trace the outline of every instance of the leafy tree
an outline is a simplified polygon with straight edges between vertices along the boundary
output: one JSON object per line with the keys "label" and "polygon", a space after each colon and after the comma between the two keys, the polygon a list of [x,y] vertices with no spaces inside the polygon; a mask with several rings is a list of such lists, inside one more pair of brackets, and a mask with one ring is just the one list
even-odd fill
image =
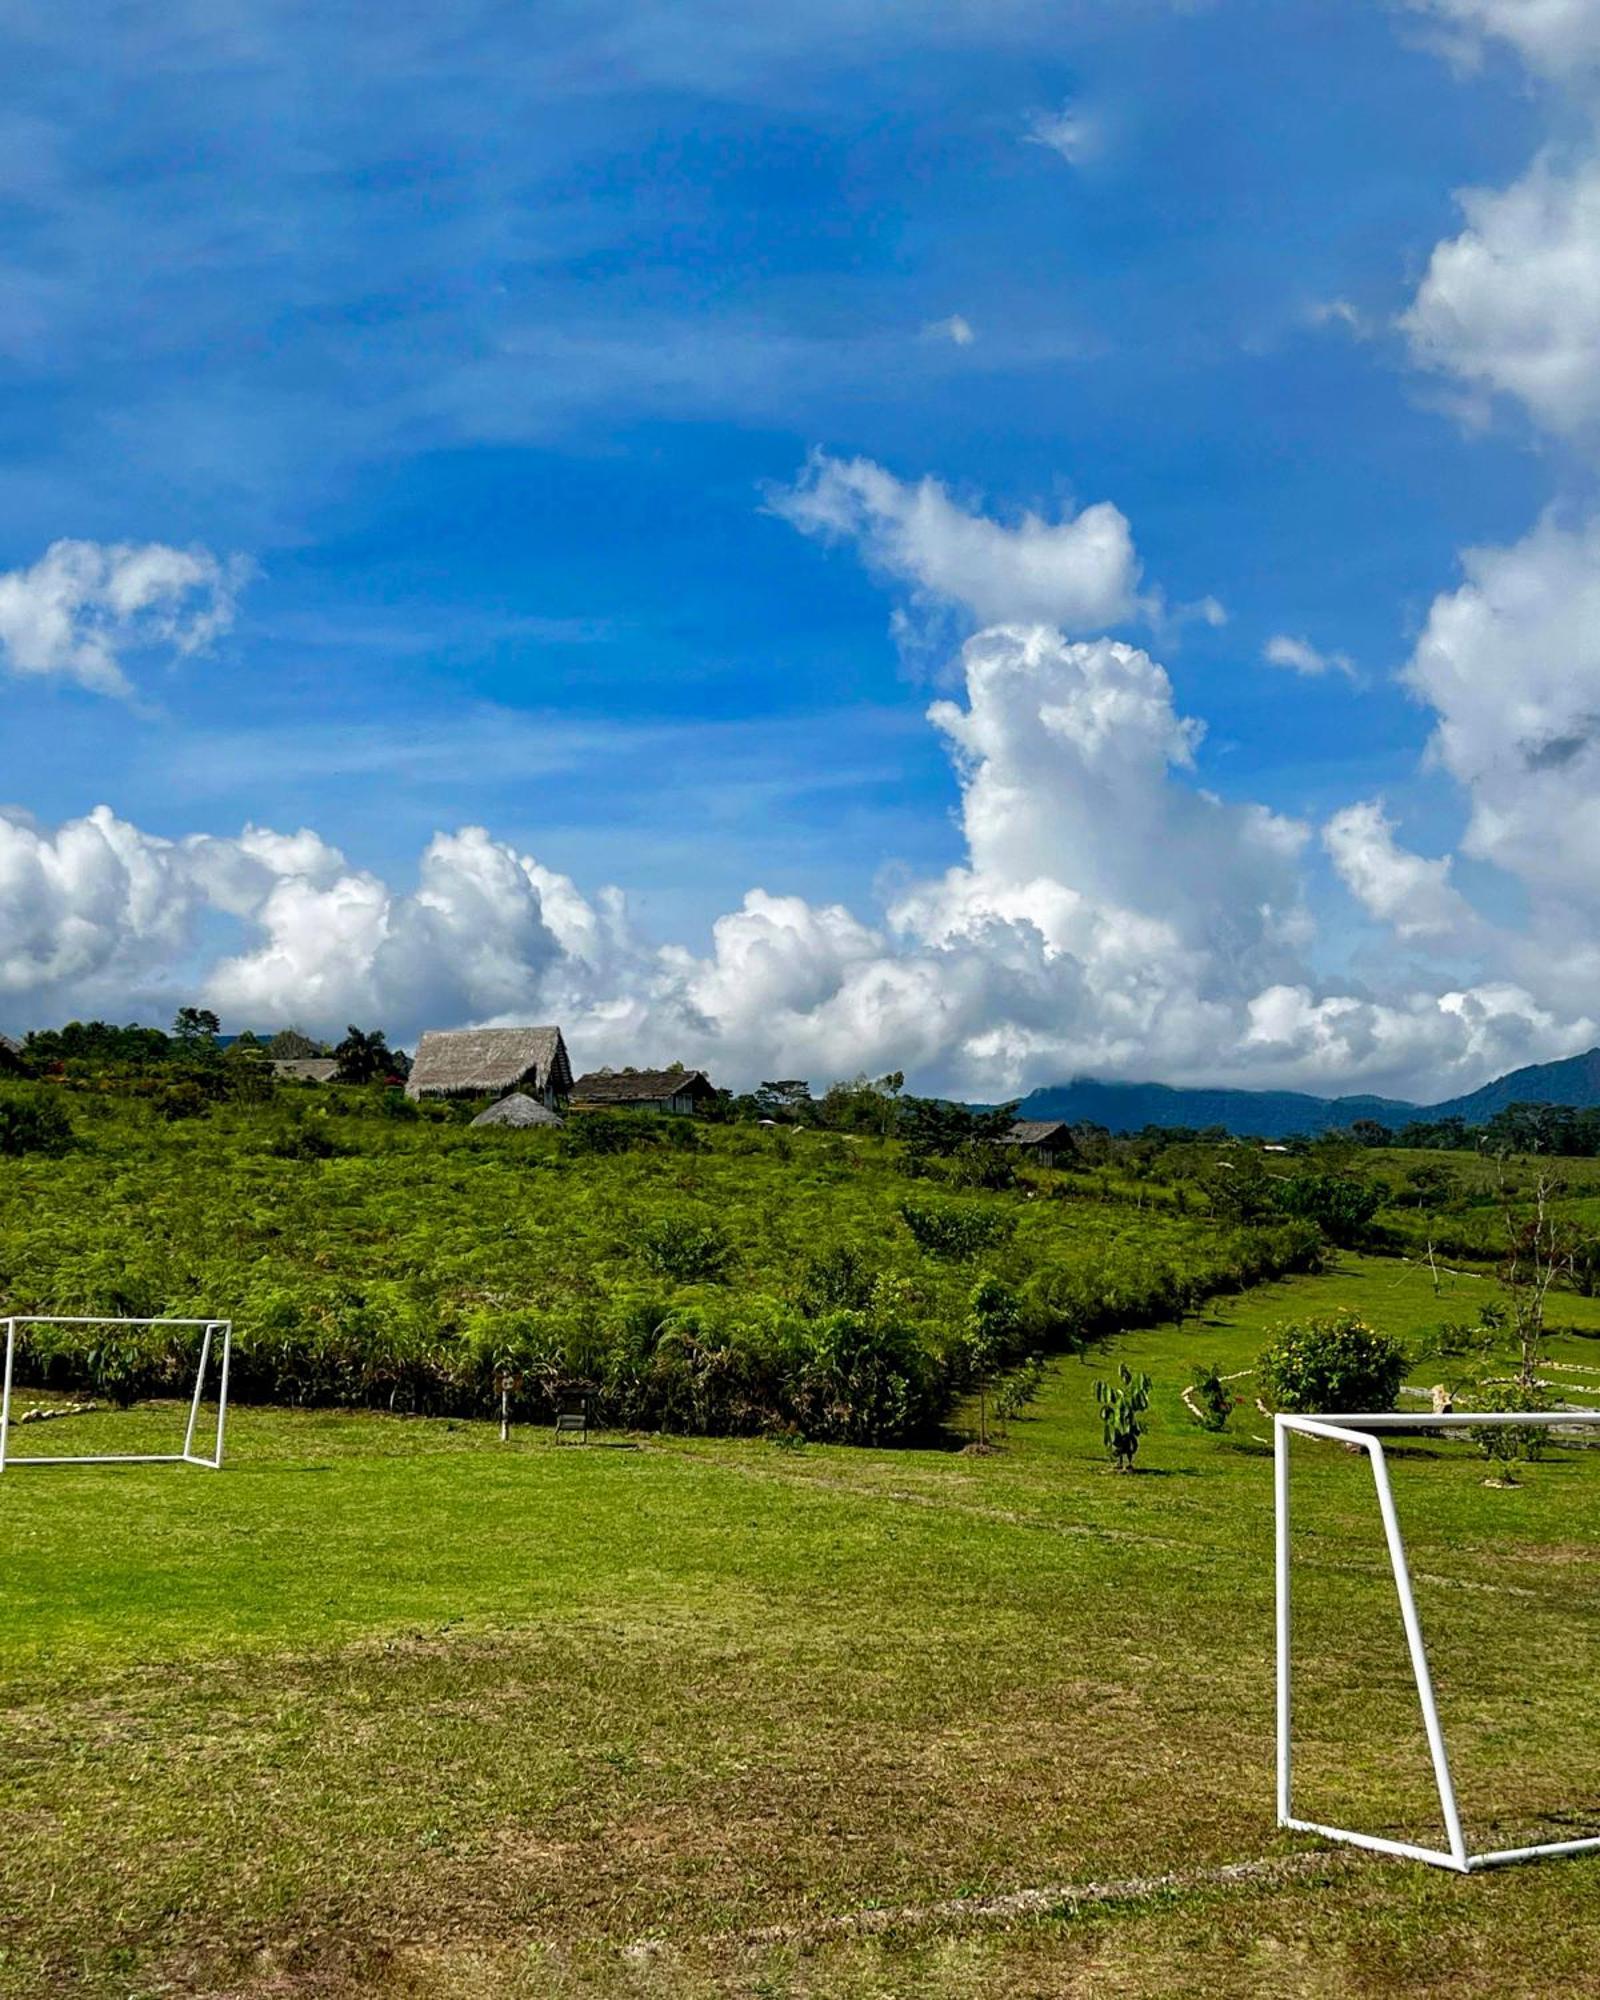
{"label": "leafy tree", "polygon": [[1377,1412],[1391,1410],[1408,1367],[1406,1350],[1392,1336],[1379,1332],[1353,1312],[1343,1311],[1281,1326],[1257,1361],[1258,1381],[1267,1400],[1277,1410],[1294,1414]]}
{"label": "leafy tree", "polygon": [[1152,1386],[1151,1377],[1145,1373],[1133,1374],[1125,1362],[1119,1365],[1117,1377],[1109,1382],[1102,1380],[1095,1382],[1095,1393],[1101,1414],[1105,1449],[1120,1472],[1131,1472],[1147,1422],[1146,1418]]}
{"label": "leafy tree", "polygon": [[968,1368],[977,1388],[979,1400],[979,1446],[988,1448],[987,1406],[991,1375],[1015,1342],[1020,1323],[1019,1303],[1011,1289],[993,1276],[984,1276],[973,1289],[963,1333],[963,1345]]}
{"label": "leafy tree", "polygon": [[198,1044],[213,1042],[221,1030],[219,1017],[209,1009],[186,1006],[178,1010],[174,1024],[174,1035],[180,1045],[190,1049]]}
{"label": "leafy tree", "polygon": [[381,1029],[365,1032],[350,1023],[345,1037],[335,1048],[334,1053],[339,1065],[337,1076],[340,1083],[366,1084],[379,1080],[392,1072],[394,1057],[388,1046],[385,1032]]}
{"label": "leafy tree", "polygon": [[1281,1212],[1314,1222],[1333,1243],[1347,1247],[1362,1241],[1383,1198],[1383,1189],[1378,1183],[1342,1173],[1305,1173],[1282,1179],[1275,1184],[1274,1197]]}

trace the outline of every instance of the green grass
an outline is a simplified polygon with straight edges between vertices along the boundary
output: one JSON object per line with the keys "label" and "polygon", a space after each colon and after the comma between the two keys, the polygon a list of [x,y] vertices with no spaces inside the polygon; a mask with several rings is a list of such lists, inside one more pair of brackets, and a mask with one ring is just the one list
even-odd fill
{"label": "green grass", "polygon": [[[240,1408],[221,1476],[181,1468],[14,1471],[2,1479],[0,1994],[941,1996],[1135,1994],[1591,1991],[1596,1864],[1584,1860],[1467,1881],[1283,1838],[1272,1828],[1271,1469],[1265,1422],[1246,1406],[1220,1439],[1185,1420],[1179,1394],[1197,1358],[1243,1367],[1288,1313],[1348,1304],[1415,1340],[1487,1285],[1436,1299],[1426,1270],[1352,1257],[1325,1276],[1266,1287],[1181,1328],[1156,1328],[1052,1369],[1043,1399],[992,1457],[678,1439],[609,1440],[582,1450],[464,1422]],[[1468,1448],[1420,1442],[1396,1450],[1395,1478],[1463,1799],[1474,1835],[1500,1845],[1600,1819],[1600,1722],[1591,1695],[1600,1616],[1586,1587],[1600,1525],[1600,1456],[1562,1450],[1503,1492]],[[1307,1446],[1297,1461],[1302,1803],[1378,1830],[1433,1834],[1426,1764],[1364,1462]],[[1120,1357],[1157,1381],[1141,1472],[1118,1478],[1100,1457],[1091,1383]],[[80,1449],[68,1436],[143,1436],[173,1409],[29,1427],[27,1449]],[[1562,1298],[1562,1358],[1600,1357],[1600,1304]],[[1039,1908],[985,1899],[1121,1884],[1110,1900]],[[1228,1878],[1238,1863],[1287,1870]]]}

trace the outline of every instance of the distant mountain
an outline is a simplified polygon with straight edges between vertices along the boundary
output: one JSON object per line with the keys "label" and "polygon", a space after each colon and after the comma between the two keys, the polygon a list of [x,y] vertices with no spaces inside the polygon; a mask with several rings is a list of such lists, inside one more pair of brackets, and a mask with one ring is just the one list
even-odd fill
{"label": "distant mountain", "polygon": [[1062,1085],[1040,1087],[1021,1102],[1019,1117],[1096,1123],[1116,1132],[1135,1131],[1145,1126],[1223,1127],[1242,1136],[1279,1139],[1298,1134],[1311,1136],[1367,1118],[1395,1128],[1413,1120],[1458,1117],[1477,1125],[1512,1103],[1550,1103],[1582,1108],[1600,1107],[1600,1051],[1599,1047],[1563,1061],[1527,1066],[1486,1084],[1473,1093],[1430,1106],[1369,1095],[1324,1098],[1297,1092],[1172,1087],[1158,1084],[1107,1083],[1084,1078]]}
{"label": "distant mountain", "polygon": [[1474,1092],[1434,1106],[1426,1115],[1433,1117],[1460,1116],[1469,1124],[1480,1124],[1512,1103],[1547,1103],[1585,1109],[1600,1107],[1600,1048],[1594,1048],[1566,1060],[1527,1066],[1494,1080]]}

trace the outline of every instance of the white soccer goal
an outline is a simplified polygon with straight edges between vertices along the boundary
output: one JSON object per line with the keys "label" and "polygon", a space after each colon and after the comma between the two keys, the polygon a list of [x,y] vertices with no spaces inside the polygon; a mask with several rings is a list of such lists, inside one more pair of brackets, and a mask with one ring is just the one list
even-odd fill
{"label": "white soccer goal", "polygon": [[[231,1352],[232,1321],[217,1319],[148,1318],[14,1315],[5,1320],[4,1382],[0,1382],[0,1472],[26,1465],[146,1463],[184,1463],[208,1469],[222,1468]],[[187,1327],[201,1330],[202,1336],[181,1451],[160,1452],[102,1452],[59,1455],[18,1455],[11,1452],[13,1384],[19,1329],[31,1326],[125,1327],[136,1326]],[[217,1407],[213,1449],[209,1456],[194,1449],[212,1358],[218,1360]]]}
{"label": "white soccer goal", "polygon": [[[1434,1695],[1433,1684],[1379,1430],[1456,1429],[1492,1426],[1589,1426],[1600,1424],[1600,1409],[1543,1412],[1411,1413],[1275,1417],[1277,1712],[1277,1818],[1282,1827],[1466,1873],[1527,1861],[1600,1850],[1600,1835],[1483,1853],[1470,1852],[1461,1824],[1447,1750]],[[1369,1457],[1448,1842],[1447,1851],[1308,1821],[1294,1816],[1292,1804],[1292,1681],[1289,1438],[1296,1433],[1361,1449]]]}

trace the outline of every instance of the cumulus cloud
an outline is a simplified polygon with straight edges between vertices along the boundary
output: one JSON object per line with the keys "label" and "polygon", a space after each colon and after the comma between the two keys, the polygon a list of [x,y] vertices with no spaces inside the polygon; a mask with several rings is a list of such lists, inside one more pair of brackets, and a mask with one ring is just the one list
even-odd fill
{"label": "cumulus cloud", "polygon": [[842,460],[815,452],[798,482],[769,496],[773,509],[805,534],[854,542],[874,571],[928,596],[963,608],[981,622],[1038,621],[1081,633],[1123,623],[1136,614],[1139,572],[1129,521],[1114,504],[1101,501],[1052,521],[1028,511],[1012,526],[962,508],[935,478],[905,483],[869,459]]}
{"label": "cumulus cloud", "polygon": [[1263,650],[1263,658],[1269,664],[1287,669],[1305,677],[1319,677],[1333,671],[1352,679],[1356,678],[1356,670],[1349,656],[1341,652],[1321,652],[1304,638],[1280,634],[1269,638]]}
{"label": "cumulus cloud", "polygon": [[157,647],[183,656],[203,649],[228,628],[248,566],[239,558],[223,561],[203,549],[182,550],[159,544],[105,544],[60,539],[31,567],[0,573],[0,661],[15,674],[62,677],[99,692],[125,696],[132,690],[122,664],[128,654]]}
{"label": "cumulus cloud", "polygon": [[1531,68],[1555,80],[1568,80],[1574,72],[1600,65],[1600,0],[1409,0],[1414,9],[1429,14],[1446,29],[1453,51],[1472,60],[1480,55],[1485,41],[1498,40],[1510,45]]}
{"label": "cumulus cloud", "polygon": [[1480,397],[1509,396],[1519,400],[1537,424],[1556,435],[1591,431],[1600,415],[1600,162],[1590,158],[1567,170],[1541,158],[1522,179],[1503,191],[1473,191],[1460,197],[1468,227],[1461,234],[1436,246],[1416,297],[1400,322],[1420,365],[1451,375]]}
{"label": "cumulus cloud", "polygon": [[1464,789],[1471,808],[1463,850],[1511,871],[1536,894],[1594,914],[1600,913],[1600,880],[1594,864],[1600,849],[1600,517],[1566,527],[1551,517],[1515,545],[1471,550],[1463,558],[1465,580],[1458,589],[1437,596],[1405,672],[1406,682],[1436,713],[1432,753]]}
{"label": "cumulus cloud", "polygon": [[1470,905],[1451,882],[1451,857],[1428,859],[1398,846],[1394,825],[1379,802],[1367,801],[1345,808],[1330,819],[1323,831],[1324,845],[1342,881],[1371,916],[1388,925],[1403,939],[1459,942],[1474,935],[1479,923]]}

